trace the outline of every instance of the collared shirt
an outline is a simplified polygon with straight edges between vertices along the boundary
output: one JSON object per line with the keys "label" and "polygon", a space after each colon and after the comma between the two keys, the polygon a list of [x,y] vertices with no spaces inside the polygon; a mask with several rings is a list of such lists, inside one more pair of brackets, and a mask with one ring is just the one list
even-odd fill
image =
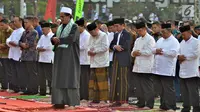
{"label": "collared shirt", "polygon": [[188,78],[195,77],[199,77],[199,72],[198,68],[199,64],[200,48],[199,40],[195,38],[192,35],[191,38],[188,40],[187,41],[183,40],[182,41],[180,44],[180,55],[184,55],[186,58],[187,59],[180,64],[180,69],[179,76],[182,78]]}
{"label": "collared shirt", "polygon": [[133,49],[131,54],[135,51],[139,50],[141,54],[140,56],[136,56],[135,58],[135,62],[133,68],[133,72],[142,73],[152,73],[152,69],[154,61],[154,54],[153,56],[152,49],[154,48],[155,44],[155,40],[152,36],[147,33],[146,34],[144,37],[140,37],[136,39]]}
{"label": "collared shirt", "polygon": [[10,34],[11,35],[13,31],[10,27],[6,30],[0,30],[0,44],[6,45],[5,46],[5,48],[1,49],[0,50],[0,57],[3,58],[8,58],[8,55],[9,47],[7,47],[6,43],[6,39],[9,38]]}
{"label": "collared shirt", "polygon": [[90,67],[93,68],[97,68],[108,67],[109,65],[109,43],[108,39],[107,34],[101,31],[100,30],[98,36],[94,37],[91,36],[89,42],[89,50],[92,49],[94,49],[93,53],[94,51],[96,54],[95,56],[91,57],[90,58]]}
{"label": "collared shirt", "polygon": [[[112,32],[110,33],[108,33],[108,34],[109,46],[114,38],[114,33]],[[113,61],[113,58],[114,52],[110,50],[109,53],[109,57],[110,61]]]}
{"label": "collared shirt", "polygon": [[13,41],[14,43],[18,45],[20,39],[24,31],[24,28],[22,27],[20,28],[19,28],[13,31],[9,38],[6,40],[6,44],[10,47],[9,52],[8,58],[11,59],[16,60],[14,61],[19,61],[19,59],[21,56],[21,51],[19,46],[17,46],[15,47],[10,45],[9,42]]}
{"label": "collared shirt", "polygon": [[[179,50],[180,46],[178,40],[172,35],[166,39],[162,38],[161,38],[157,41],[156,46],[153,50],[153,52],[155,55],[155,57],[153,69],[153,73],[158,75],[167,76],[175,76],[175,69],[176,65],[177,57]],[[163,53],[163,55],[156,55],[156,49],[162,49]]]}
{"label": "collared shirt", "polygon": [[118,34],[117,45],[119,45],[120,38],[122,33],[122,31],[119,33]]}
{"label": "collared shirt", "polygon": [[29,47],[25,49],[21,48],[22,50],[22,54],[20,59],[23,61],[36,61],[37,59],[36,43],[38,34],[36,30],[30,30],[28,31],[24,31],[21,38],[19,42],[19,44],[24,43],[28,44]]}
{"label": "collared shirt", "polygon": [[53,63],[54,57],[54,52],[52,51],[53,47],[52,42],[51,44],[51,39],[54,34],[55,33],[50,32],[46,35],[42,35],[38,42],[37,47],[38,48],[42,48],[46,50],[43,52],[39,52],[39,62],[46,63]]}
{"label": "collared shirt", "polygon": [[80,41],[79,39],[80,43],[80,64],[83,65],[90,65],[90,57],[88,55],[89,45],[90,33],[89,35],[88,31],[84,30],[80,35]]}

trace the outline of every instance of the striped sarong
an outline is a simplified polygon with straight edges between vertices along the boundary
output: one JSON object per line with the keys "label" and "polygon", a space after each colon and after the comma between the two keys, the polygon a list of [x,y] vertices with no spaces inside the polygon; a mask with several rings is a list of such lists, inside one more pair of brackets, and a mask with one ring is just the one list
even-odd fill
{"label": "striped sarong", "polygon": [[127,78],[128,72],[128,67],[120,67],[117,58],[116,60],[116,56],[115,54],[114,60],[112,75],[111,86],[110,91],[111,95],[110,93],[110,99],[113,103],[114,102],[126,103],[128,98],[127,93],[128,95],[128,82]]}
{"label": "striped sarong", "polygon": [[107,101],[108,99],[108,74],[106,66],[105,68],[92,68],[91,71],[90,79],[89,84],[89,100],[102,101]]}

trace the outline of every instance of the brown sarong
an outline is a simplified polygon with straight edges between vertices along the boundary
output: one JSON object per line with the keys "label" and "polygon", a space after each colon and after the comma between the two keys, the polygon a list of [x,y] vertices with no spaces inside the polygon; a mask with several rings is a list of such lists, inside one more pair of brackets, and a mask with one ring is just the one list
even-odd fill
{"label": "brown sarong", "polygon": [[91,71],[90,79],[89,84],[89,100],[103,101],[107,101],[108,99],[108,74],[106,66],[105,68],[92,68]]}
{"label": "brown sarong", "polygon": [[113,70],[112,73],[111,87],[110,94],[111,92],[110,96],[110,100],[113,102],[115,102],[126,103],[128,98],[127,93],[128,95],[128,82],[127,78],[128,72],[128,67],[120,67],[118,63],[118,60],[116,59],[116,55],[114,58]]}

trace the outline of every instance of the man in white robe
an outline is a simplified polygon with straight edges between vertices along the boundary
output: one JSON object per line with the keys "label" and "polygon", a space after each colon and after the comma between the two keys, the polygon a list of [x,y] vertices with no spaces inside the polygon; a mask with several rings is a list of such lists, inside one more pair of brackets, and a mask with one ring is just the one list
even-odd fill
{"label": "man in white robe", "polygon": [[178,40],[172,35],[171,30],[171,24],[161,24],[162,28],[161,32],[162,34],[162,38],[161,38],[157,41],[156,46],[153,50],[154,55],[155,53],[155,58],[153,70],[153,74],[155,74],[155,80],[156,84],[160,84],[159,90],[160,98],[161,96],[160,104],[161,102],[160,109],[174,111],[176,110],[176,101],[174,84],[175,70],[176,62],[179,48],[180,48]]}
{"label": "man in white robe", "polygon": [[193,112],[200,112],[199,97],[198,82],[199,84],[199,71],[198,69],[199,65],[200,47],[199,40],[195,38],[192,36],[192,32],[189,25],[185,26],[179,27],[182,34],[183,39],[181,43],[180,44],[180,53],[178,57],[180,64],[180,72],[179,74],[181,79],[180,81],[181,89],[181,93],[183,100],[183,108],[181,112],[189,112],[191,109],[191,105],[193,108]]}

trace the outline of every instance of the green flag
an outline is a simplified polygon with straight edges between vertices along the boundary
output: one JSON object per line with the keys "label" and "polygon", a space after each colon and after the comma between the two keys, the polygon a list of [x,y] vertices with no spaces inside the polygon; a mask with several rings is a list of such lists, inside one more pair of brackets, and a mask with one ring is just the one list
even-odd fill
{"label": "green flag", "polygon": [[75,15],[74,20],[76,21],[77,18],[81,18],[82,17],[82,13],[84,4],[84,0],[76,0],[76,4]]}

